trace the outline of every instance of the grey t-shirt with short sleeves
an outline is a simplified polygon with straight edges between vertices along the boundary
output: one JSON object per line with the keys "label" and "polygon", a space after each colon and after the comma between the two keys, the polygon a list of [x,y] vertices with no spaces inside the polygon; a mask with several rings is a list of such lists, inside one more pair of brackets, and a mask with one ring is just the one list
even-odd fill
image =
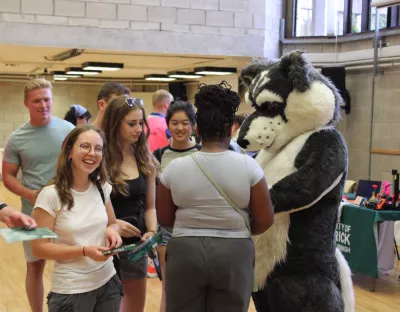
{"label": "grey t-shirt with short sleeves", "polygon": [[[52,119],[48,125],[41,127],[33,127],[29,121],[13,132],[6,144],[4,151],[4,161],[10,163],[19,165],[22,171],[22,185],[33,190],[40,190],[55,174],[57,159],[60,152],[62,143],[65,138],[74,127],[71,123],[53,116]],[[31,214],[33,207],[26,199],[22,198],[22,211],[27,214]]]}
{"label": "grey t-shirt with short sleeves", "polygon": [[[178,207],[172,237],[191,236],[202,236],[228,238],[246,238],[250,235],[243,218],[219,193],[190,156],[186,156],[174,160],[166,167],[160,177],[160,181],[166,188],[170,189],[174,203]],[[249,213],[250,191],[251,187],[258,183],[264,176],[263,170],[254,159],[244,154],[240,154],[230,151],[215,153],[209,153],[198,151],[195,155],[199,161],[212,176],[215,181],[239,208],[243,208],[243,213],[248,219]]]}

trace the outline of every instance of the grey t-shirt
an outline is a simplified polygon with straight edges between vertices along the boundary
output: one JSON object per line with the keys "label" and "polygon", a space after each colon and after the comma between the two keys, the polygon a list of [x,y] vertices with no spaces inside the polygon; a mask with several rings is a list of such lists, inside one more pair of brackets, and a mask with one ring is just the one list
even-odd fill
{"label": "grey t-shirt", "polygon": [[[243,218],[219,193],[190,156],[186,156],[174,160],[166,167],[160,177],[160,181],[166,188],[170,189],[174,203],[178,207],[172,237],[189,236],[203,236],[229,238],[246,238],[250,235]],[[249,215],[250,189],[262,179],[264,175],[263,171],[254,159],[244,154],[240,154],[230,151],[215,153],[207,153],[199,151],[195,155],[199,161],[212,176],[215,181],[238,207],[243,208],[243,213],[247,219]]]}
{"label": "grey t-shirt", "polygon": [[[41,127],[33,127],[29,121],[13,132],[6,144],[4,151],[4,161],[10,163],[16,164],[20,166],[22,173],[22,179],[21,183],[26,187],[33,190],[38,190],[48,182],[55,174],[57,159],[60,152],[62,143],[67,135],[74,127],[71,123],[53,116],[52,119],[48,125]],[[30,215],[33,207],[26,199],[22,198],[22,211]]]}

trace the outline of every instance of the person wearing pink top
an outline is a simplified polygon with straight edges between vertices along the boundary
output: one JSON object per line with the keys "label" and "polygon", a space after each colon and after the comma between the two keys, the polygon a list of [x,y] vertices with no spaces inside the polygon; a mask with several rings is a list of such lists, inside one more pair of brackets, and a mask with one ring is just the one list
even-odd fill
{"label": "person wearing pink top", "polygon": [[167,125],[165,118],[166,112],[171,102],[174,100],[172,95],[167,91],[163,90],[159,90],[154,93],[152,98],[153,106],[153,112],[147,117],[147,121],[149,125],[150,130],[150,134],[148,140],[148,144],[151,151],[152,152],[169,144],[169,137],[170,137]]}

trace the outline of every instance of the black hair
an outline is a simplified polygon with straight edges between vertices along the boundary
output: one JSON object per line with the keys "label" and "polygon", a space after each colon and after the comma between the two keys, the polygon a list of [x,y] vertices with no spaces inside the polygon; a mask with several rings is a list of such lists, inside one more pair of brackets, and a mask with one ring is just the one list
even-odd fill
{"label": "black hair", "polygon": [[167,110],[166,115],[166,121],[169,126],[169,122],[173,115],[178,112],[181,111],[185,112],[187,116],[192,127],[193,128],[196,122],[196,114],[193,105],[188,102],[179,100],[171,102],[171,103]]}
{"label": "black hair", "polygon": [[203,141],[223,141],[228,136],[235,118],[235,114],[240,104],[241,100],[238,94],[231,90],[231,86],[223,80],[220,84],[210,85],[200,84],[198,93],[195,96],[195,107],[197,108],[196,117],[198,131],[199,135]]}
{"label": "black hair", "polygon": [[102,100],[108,101],[112,95],[120,96],[123,95],[130,95],[130,89],[120,83],[116,82],[108,82],[103,85],[99,91],[97,98],[97,101]]}
{"label": "black hair", "polygon": [[85,113],[80,116],[76,117],[75,107],[71,107],[67,112],[65,115],[64,120],[65,120],[71,123],[76,126],[76,119],[79,118],[87,118],[88,120],[92,117],[91,113],[87,110]]}

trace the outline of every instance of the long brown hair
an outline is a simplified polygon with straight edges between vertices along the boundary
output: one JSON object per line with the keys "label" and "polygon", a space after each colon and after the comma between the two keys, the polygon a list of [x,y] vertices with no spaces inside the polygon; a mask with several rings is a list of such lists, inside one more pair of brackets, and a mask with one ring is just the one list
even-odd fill
{"label": "long brown hair", "polygon": [[[76,127],[72,130],[65,139],[62,145],[61,151],[58,158],[55,177],[47,184],[50,185],[54,185],[58,193],[62,206],[67,205],[69,211],[74,205],[74,200],[71,191],[73,180],[73,174],[70,161],[68,160],[70,153],[80,134],[91,130],[97,132],[101,137],[103,141],[103,148],[105,148],[106,141],[102,131],[89,124]],[[103,157],[98,168],[94,172],[89,175],[89,180],[100,187],[106,182],[108,181],[107,172],[105,162],[105,158]]]}
{"label": "long brown hair", "polygon": [[136,143],[132,145],[132,152],[136,159],[138,168],[146,177],[150,177],[159,165],[148,147],[149,128],[143,106],[134,102],[132,105],[128,105],[127,100],[127,96],[123,95],[112,99],[106,108],[102,124],[102,128],[106,136],[108,147],[105,154],[106,161],[108,165],[108,174],[113,185],[117,187],[118,192],[126,196],[128,195],[128,188],[123,178],[121,167],[123,162],[122,145],[119,134],[121,123],[130,112],[137,110],[141,110],[143,114],[143,120],[146,127],[141,133]]}

